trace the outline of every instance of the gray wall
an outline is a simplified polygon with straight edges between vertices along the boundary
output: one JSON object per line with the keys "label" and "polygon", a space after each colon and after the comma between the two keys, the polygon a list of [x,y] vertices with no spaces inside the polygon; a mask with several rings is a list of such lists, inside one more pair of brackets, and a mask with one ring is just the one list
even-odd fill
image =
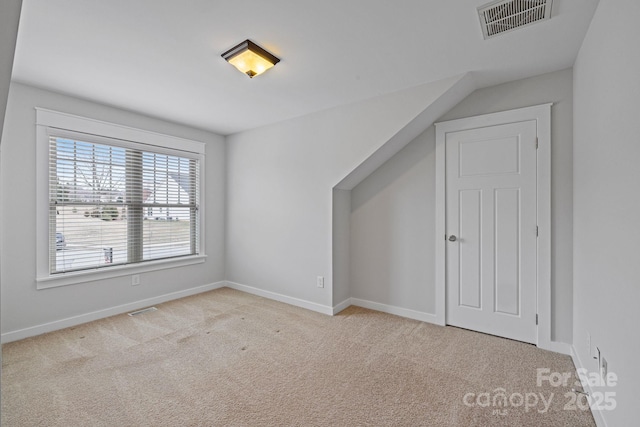
{"label": "gray wall", "polygon": [[[4,124],[4,120],[12,71],[17,33],[22,1],[20,0],[8,0],[0,3],[0,164],[2,156],[2,148],[1,143]],[[0,202],[2,199],[2,178],[0,175]],[[2,269],[2,249],[0,245],[0,272]],[[0,243],[3,239],[1,227],[0,228]],[[2,213],[0,208],[0,224],[2,224]],[[0,307],[1,305],[1,292],[0,294]],[[0,288],[2,287],[0,278]]]}
{"label": "gray wall", "polygon": [[332,246],[333,250],[332,257],[333,287],[333,305],[334,307],[348,299],[351,295],[349,274],[350,264],[349,252],[350,238],[349,232],[350,226],[351,194],[351,190],[333,189],[333,196],[332,237]]}
{"label": "gray wall", "polygon": [[597,363],[591,356],[586,337],[591,334],[592,351],[597,346],[608,363],[609,372],[617,374],[619,381],[615,387],[597,389],[615,393],[616,410],[599,412],[609,426],[623,426],[638,425],[638,400],[637,385],[640,381],[640,366],[637,361],[640,350],[640,311],[637,307],[640,297],[640,59],[638,47],[640,39],[640,3],[636,0],[601,0],[574,67],[574,349],[582,366],[592,372],[598,372]]}
{"label": "gray wall", "polygon": [[[142,300],[213,283],[224,279],[224,221],[225,151],[224,138],[214,134],[158,120],[132,113],[12,82],[9,96],[2,147],[1,171],[3,184],[2,199],[2,308],[2,333],[11,332]],[[201,264],[141,274],[141,285],[132,288],[129,276],[36,291],[36,240],[35,231],[36,215],[44,214],[36,211],[36,142],[35,107],[41,107],[199,141],[206,143],[206,249],[208,258]]]}
{"label": "gray wall", "polygon": [[[229,136],[227,148],[227,279],[232,282],[319,305],[324,312],[348,292],[343,281],[333,284],[333,223],[338,212],[333,212],[334,188],[338,183],[456,84],[457,79],[432,83],[357,103],[315,113],[298,118]],[[316,276],[325,276],[325,289],[316,288]],[[345,269],[338,265],[336,277],[345,277]],[[337,251],[346,251],[342,243]],[[339,218],[339,226],[347,225]]]}
{"label": "gray wall", "polygon": [[[434,314],[434,261],[435,129],[431,127],[352,190],[352,209],[350,223],[350,286],[353,297]],[[552,102],[552,267],[552,340],[572,343],[572,108],[572,70],[568,69],[478,90],[473,93],[442,117],[440,121],[466,117]]]}
{"label": "gray wall", "polygon": [[435,314],[435,293],[434,274],[435,256],[434,235],[435,213],[434,205],[435,195],[435,129],[431,125],[427,130],[352,190],[350,226],[350,288],[352,297],[432,314]]}

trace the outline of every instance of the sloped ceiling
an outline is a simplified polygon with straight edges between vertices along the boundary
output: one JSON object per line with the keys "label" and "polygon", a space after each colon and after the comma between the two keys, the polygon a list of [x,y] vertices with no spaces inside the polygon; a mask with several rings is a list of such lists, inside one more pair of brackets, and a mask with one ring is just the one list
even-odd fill
{"label": "sloped ceiling", "polygon": [[19,20],[20,9],[20,1],[14,1],[10,2],[1,2],[0,5],[0,139],[2,135],[6,107],[15,48],[16,40],[16,32]]}
{"label": "sloped ceiling", "polygon": [[[24,0],[14,64],[14,79],[20,82],[224,134],[230,134],[336,106],[347,104],[473,71],[479,86],[486,86],[572,66],[599,0],[554,0],[553,19],[487,41],[483,39],[475,9],[487,0],[325,0],[319,1],[297,0],[120,0],[98,1],[74,0]],[[283,59],[274,69],[252,80],[241,74],[220,57],[221,53],[248,37]]]}
{"label": "sloped ceiling", "polygon": [[[351,190],[374,171],[397,153],[439,118],[473,92],[476,87],[476,83],[471,73],[413,88],[410,91],[421,90],[421,98],[423,109],[400,127],[395,134],[386,140],[371,153],[366,159],[362,159],[359,164],[333,188],[343,190]],[[425,88],[429,89],[426,93]]]}

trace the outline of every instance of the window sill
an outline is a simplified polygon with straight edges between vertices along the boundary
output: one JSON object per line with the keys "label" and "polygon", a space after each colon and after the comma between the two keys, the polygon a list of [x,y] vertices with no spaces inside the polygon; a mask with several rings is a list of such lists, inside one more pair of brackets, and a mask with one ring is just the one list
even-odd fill
{"label": "window sill", "polygon": [[36,278],[36,289],[40,290],[51,288],[95,281],[160,270],[203,263],[207,257],[206,255],[197,255],[176,259],[169,259],[145,262],[141,264],[136,264],[119,266],[65,273]]}

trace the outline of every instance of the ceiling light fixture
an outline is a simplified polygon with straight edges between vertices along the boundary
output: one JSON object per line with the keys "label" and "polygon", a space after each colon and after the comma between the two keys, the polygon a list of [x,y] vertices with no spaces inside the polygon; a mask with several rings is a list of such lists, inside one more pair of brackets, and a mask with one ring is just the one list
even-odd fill
{"label": "ceiling light fixture", "polygon": [[224,59],[234,66],[239,70],[251,78],[262,73],[277,64],[280,60],[276,57],[259,46],[249,40],[246,40],[227,51],[221,55]]}

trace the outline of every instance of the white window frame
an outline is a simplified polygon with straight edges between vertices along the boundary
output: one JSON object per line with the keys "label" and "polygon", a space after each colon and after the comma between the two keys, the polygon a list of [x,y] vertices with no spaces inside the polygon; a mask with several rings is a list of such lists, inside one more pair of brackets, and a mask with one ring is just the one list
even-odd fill
{"label": "white window frame", "polygon": [[[65,113],[36,107],[36,192],[37,196],[36,207],[36,263],[37,267],[36,280],[36,289],[42,289],[77,284],[117,277],[201,263],[206,260],[205,245],[205,151],[205,144],[200,142]],[[198,244],[198,254],[176,258],[161,259],[132,264],[62,273],[51,274],[49,266],[50,237],[49,222],[49,135],[59,135],[60,131],[86,134],[88,139],[98,139],[102,138],[117,139],[119,144],[157,152],[186,152],[199,160],[199,187]]]}

